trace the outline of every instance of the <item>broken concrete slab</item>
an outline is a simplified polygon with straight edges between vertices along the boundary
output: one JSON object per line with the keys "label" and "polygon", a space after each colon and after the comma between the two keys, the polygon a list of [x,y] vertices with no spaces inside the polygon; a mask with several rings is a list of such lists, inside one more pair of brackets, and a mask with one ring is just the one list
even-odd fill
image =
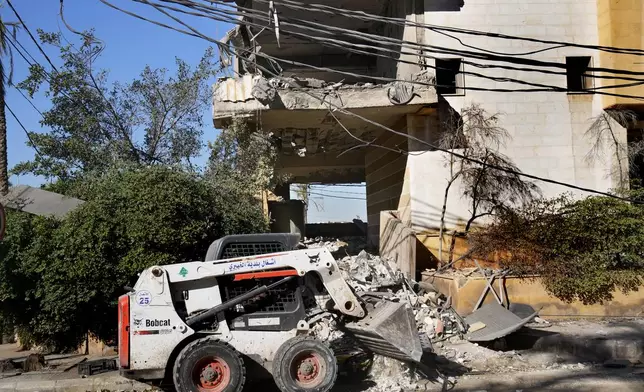
{"label": "broken concrete slab", "polygon": [[468,340],[476,342],[486,342],[501,338],[520,329],[534,318],[538,314],[536,312],[522,319],[498,303],[490,303],[482,306],[464,319],[470,325],[474,325],[481,322],[485,327],[468,332]]}
{"label": "broken concrete slab", "polygon": [[213,87],[213,118],[217,127],[222,127],[227,120],[242,113],[255,113],[259,111],[274,110],[320,110],[326,112],[331,108],[339,107],[346,110],[393,107],[402,108],[405,113],[415,113],[420,107],[437,103],[438,99],[434,88],[430,86],[415,85],[412,95],[406,105],[398,105],[396,101],[392,99],[394,84],[375,84],[371,83],[355,84],[314,84],[306,79],[287,78],[267,79],[259,75],[246,74],[239,78],[220,78]]}
{"label": "broken concrete slab", "polygon": [[85,202],[82,200],[66,196],[56,193],[25,185],[13,186],[7,195],[0,197],[0,203],[6,208],[17,210],[40,216],[48,217],[62,218]]}

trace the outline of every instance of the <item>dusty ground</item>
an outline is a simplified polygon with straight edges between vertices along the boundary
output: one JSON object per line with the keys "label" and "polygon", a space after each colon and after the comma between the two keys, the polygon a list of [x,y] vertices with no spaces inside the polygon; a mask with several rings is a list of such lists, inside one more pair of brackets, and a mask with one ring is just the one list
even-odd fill
{"label": "dusty ground", "polygon": [[[406,392],[414,390],[441,391],[587,391],[644,391],[644,365],[635,358],[644,358],[641,351],[644,346],[644,319],[616,320],[590,320],[557,322],[535,329],[521,331],[496,344],[486,346],[460,341],[446,341],[436,345],[439,367],[443,373],[451,375],[447,382],[423,380],[412,388],[409,382],[390,382],[395,376],[385,377],[383,369],[391,370],[395,367],[389,363],[383,363],[373,380],[349,376],[340,377],[334,392],[345,391],[381,392]],[[84,357],[76,355],[46,357],[53,367],[41,372],[14,376],[9,379],[17,381],[55,380],[79,377],[76,368],[64,370]],[[18,360],[30,352],[18,352],[16,345],[0,345],[0,358]],[[248,384],[244,391],[278,392],[271,380]],[[608,358],[630,357],[631,362],[622,363],[624,367],[614,368],[607,367],[604,361]]]}

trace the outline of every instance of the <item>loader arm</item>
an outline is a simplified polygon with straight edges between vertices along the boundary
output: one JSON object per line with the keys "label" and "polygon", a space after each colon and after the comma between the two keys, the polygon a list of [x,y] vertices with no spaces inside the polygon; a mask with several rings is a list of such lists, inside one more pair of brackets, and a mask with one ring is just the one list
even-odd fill
{"label": "loader arm", "polygon": [[163,280],[166,276],[170,283],[186,282],[231,275],[238,275],[252,273],[258,273],[258,271],[275,271],[278,277],[277,271],[295,270],[298,276],[303,276],[310,272],[316,272],[334,303],[337,310],[346,315],[361,318],[365,317],[365,310],[349,286],[343,278],[337,263],[329,251],[325,248],[283,252],[248,257],[202,262],[192,262],[151,268],[146,271],[153,280],[158,280],[158,284],[163,285]]}

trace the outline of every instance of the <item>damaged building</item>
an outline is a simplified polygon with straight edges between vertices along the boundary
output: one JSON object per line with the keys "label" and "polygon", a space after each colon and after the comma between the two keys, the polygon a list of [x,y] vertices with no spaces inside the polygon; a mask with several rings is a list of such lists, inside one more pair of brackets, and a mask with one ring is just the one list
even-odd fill
{"label": "damaged building", "polygon": [[[478,34],[452,35],[426,27],[433,25],[531,37],[552,42],[582,42],[586,44],[642,48],[642,2],[616,2],[608,0],[565,0],[554,2],[523,0],[410,0],[400,1],[320,0],[327,12],[300,6],[295,2],[236,0],[237,8],[245,11],[239,25],[224,37],[232,49],[222,57],[233,65],[235,76],[218,79],[213,92],[213,117],[216,128],[225,128],[234,117],[242,117],[279,141],[278,171],[289,175],[293,183],[340,184],[366,182],[368,240],[379,247],[381,254],[394,258],[405,273],[415,276],[438,256],[438,234],[445,191],[449,177],[448,154],[432,148],[465,107],[477,102],[488,112],[501,114],[500,125],[511,135],[500,151],[511,159],[523,173],[607,192],[619,185],[615,169],[627,165],[610,152],[596,161],[585,159],[594,142],[587,135],[589,121],[609,108],[641,109],[641,100],[593,93],[599,88],[614,93],[608,86],[616,81],[589,77],[591,67],[619,68],[639,71],[631,56],[602,52],[582,47],[562,46]],[[438,48],[451,48],[513,56],[566,65],[552,72],[521,72],[498,59],[482,58],[474,61]],[[469,203],[455,182],[445,213],[446,230],[463,226],[471,214]],[[399,42],[395,53],[386,54],[365,45],[360,36]],[[542,195],[550,198],[571,190],[555,184],[536,182]],[[624,142],[640,131],[615,125],[617,139]],[[531,86],[511,81],[516,79],[536,85],[557,86],[557,91],[530,91]],[[644,96],[643,85],[620,89],[620,95]],[[360,11],[380,18],[359,17],[336,10]],[[333,37],[348,30],[354,33],[353,45],[350,36]],[[278,189],[274,193],[288,197],[288,191]],[[269,25],[261,15],[269,15],[273,20]]]}

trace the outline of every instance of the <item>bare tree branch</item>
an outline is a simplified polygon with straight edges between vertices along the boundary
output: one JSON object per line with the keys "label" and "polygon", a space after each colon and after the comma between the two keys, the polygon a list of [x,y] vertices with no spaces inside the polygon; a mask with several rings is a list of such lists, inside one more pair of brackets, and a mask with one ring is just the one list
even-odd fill
{"label": "bare tree branch", "polygon": [[[619,178],[618,188],[623,191],[629,187],[629,173],[634,167],[634,157],[641,155],[644,151],[644,144],[640,142],[631,143],[619,141],[616,127],[621,126],[626,128],[633,124],[637,121],[637,114],[629,110],[613,109],[604,111],[593,119],[592,123],[584,135],[593,141],[591,148],[584,158],[587,164],[592,164],[596,162],[605,160],[607,158],[606,154],[614,154],[617,161],[617,167],[611,171],[610,175],[614,175],[616,170]],[[625,172],[624,167],[626,163],[629,172]],[[610,151],[605,151],[607,147]]]}

